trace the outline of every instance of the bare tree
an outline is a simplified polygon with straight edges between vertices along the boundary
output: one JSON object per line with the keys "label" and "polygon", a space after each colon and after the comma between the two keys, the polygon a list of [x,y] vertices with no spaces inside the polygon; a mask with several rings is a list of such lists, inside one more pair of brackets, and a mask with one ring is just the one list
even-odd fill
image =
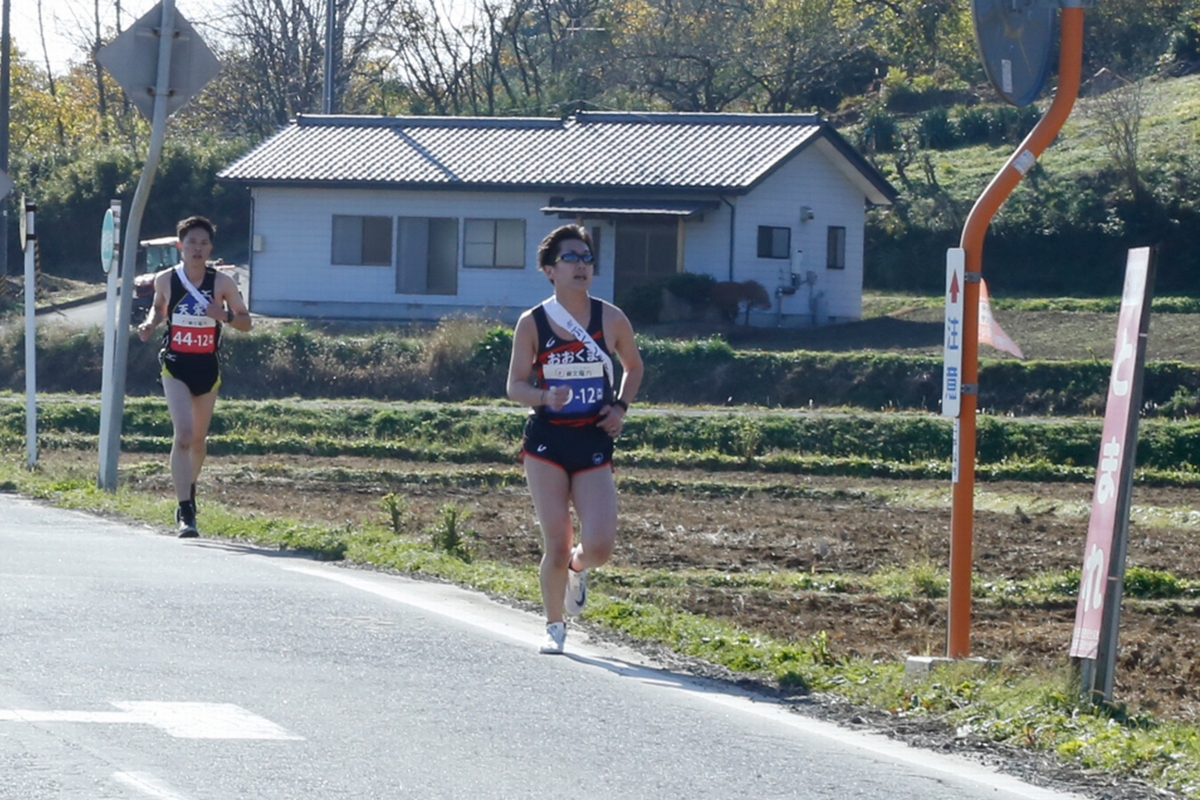
{"label": "bare tree", "polygon": [[1121,85],[1094,98],[1093,105],[1100,130],[1101,139],[1113,165],[1122,178],[1123,183],[1135,199],[1140,199],[1144,193],[1139,164],[1139,150],[1140,128],[1146,109],[1146,98],[1141,83],[1122,79]]}
{"label": "bare tree", "polygon": [[107,131],[103,121],[107,119],[107,100],[104,73],[98,59],[98,54],[104,45],[101,10],[101,0],[93,0],[93,17],[94,31],[90,51],[90,55],[95,76],[97,93],[97,112],[101,122],[101,136],[107,139]]}
{"label": "bare tree", "polygon": [[712,112],[725,110],[745,96],[756,81],[741,67],[752,44],[752,26],[757,9],[751,0],[662,0],[651,5],[625,0],[618,8],[614,27],[620,32],[616,45],[629,72],[629,83],[676,110]]}
{"label": "bare tree", "polygon": [[[477,86],[474,67],[486,50],[486,30],[475,21],[452,22],[445,7],[439,5],[437,0],[428,0],[424,5],[410,4],[396,12],[385,46],[393,55],[402,79],[414,93],[416,110],[442,115],[491,114],[494,108],[493,93]],[[487,14],[488,4],[483,3],[483,13]]]}
{"label": "bare tree", "polygon": [[[256,107],[246,110],[257,117],[256,125],[262,132],[283,124],[299,113],[311,112],[320,108],[323,89],[326,3],[321,0],[233,0],[217,29],[232,44],[228,55],[234,71],[242,80],[241,93]],[[341,97],[354,76],[364,69],[372,50],[378,47],[383,32],[388,26],[400,0],[334,0],[334,46],[337,52],[334,86],[335,98]]]}
{"label": "bare tree", "polygon": [[43,0],[38,0],[37,7],[38,30],[48,79],[48,88],[50,96],[55,108],[55,118],[57,140],[60,147],[65,146],[65,129],[59,105],[59,100],[56,81],[50,60],[48,47],[46,40],[43,13]]}

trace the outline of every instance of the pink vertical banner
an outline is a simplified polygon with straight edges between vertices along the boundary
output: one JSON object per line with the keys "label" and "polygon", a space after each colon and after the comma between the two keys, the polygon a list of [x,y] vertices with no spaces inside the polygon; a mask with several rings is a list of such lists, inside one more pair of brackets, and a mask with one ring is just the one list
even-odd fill
{"label": "pink vertical banner", "polygon": [[1127,449],[1137,442],[1126,442],[1131,414],[1139,413],[1131,404],[1136,372],[1141,366],[1137,360],[1139,330],[1148,287],[1149,249],[1130,253],[1145,253],[1145,258],[1131,257],[1127,263],[1101,441],[1098,465],[1081,575],[1075,625],[1070,650],[1070,657],[1096,659],[1098,654],[1115,531],[1117,526],[1118,493],[1125,490],[1123,478]]}

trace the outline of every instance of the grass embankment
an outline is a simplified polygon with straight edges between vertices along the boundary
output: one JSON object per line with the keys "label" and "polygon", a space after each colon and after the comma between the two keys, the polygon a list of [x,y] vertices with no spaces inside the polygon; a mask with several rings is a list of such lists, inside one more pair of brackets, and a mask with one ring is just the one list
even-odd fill
{"label": "grass embankment", "polygon": [[[449,319],[423,335],[389,329],[334,337],[298,324],[227,336],[222,345],[225,396],[258,399],[371,397],[386,400],[455,402],[496,394],[504,384],[511,346],[511,330],[477,319]],[[855,352],[738,350],[716,336],[682,341],[646,337],[639,340],[647,370],[638,401],[644,403],[803,409],[807,408],[936,411],[941,399],[942,365],[940,356],[902,352]],[[1088,416],[1102,413],[1112,365],[1095,357],[1070,360],[983,359],[979,368],[980,408],[997,415]],[[64,329],[38,332],[38,390],[49,393],[99,393],[102,370],[102,338],[98,330],[74,331]],[[1157,418],[1182,419],[1200,412],[1200,352],[1193,347],[1174,350],[1179,360],[1154,360],[1146,365],[1143,389],[1144,413]],[[134,342],[131,346],[126,389],[133,396],[159,396],[157,346]],[[0,331],[0,389],[24,391],[23,329],[11,326]],[[1096,319],[1072,325],[1056,319],[1054,338],[1072,342],[1095,333]],[[842,347],[850,333],[873,338],[875,346],[898,331],[872,328],[830,327]],[[1178,314],[1171,319],[1188,329],[1180,338],[1192,342],[1191,315]],[[1022,331],[1008,330],[1018,340]],[[929,345],[923,333],[920,346]]]}
{"label": "grass embankment", "polygon": [[[947,575],[926,563],[869,575],[598,569],[593,577],[586,620],[794,690],[828,692],[895,716],[937,718],[968,736],[1051,751],[1085,767],[1132,775],[1200,798],[1200,736],[1194,726],[1131,716],[1119,709],[1091,710],[1079,706],[1069,672],[1033,674],[1004,665],[992,672],[960,663],[918,681],[905,680],[902,664],[835,654],[824,631],[799,641],[785,641],[683,611],[678,599],[691,586],[761,587],[897,599],[944,597]],[[437,464],[501,451],[509,465],[521,417],[499,409],[409,409],[372,403],[287,405],[223,401],[214,452],[316,453],[336,442],[383,445],[385,440],[407,442],[406,457],[429,463],[430,470],[377,471],[378,484],[442,481],[459,486],[511,484],[522,480],[516,469],[486,465],[444,470]],[[538,602],[537,570],[471,558],[466,518],[451,504],[431,526],[417,531],[402,499],[390,494],[378,502],[377,522],[332,526],[239,513],[210,502],[205,507],[206,528],[223,536],[306,552],[317,558],[349,561],[449,580],[526,602]],[[621,491],[664,494],[732,491],[697,453],[708,452],[735,460],[747,471],[802,418],[776,428],[766,416],[748,434],[745,418],[723,413],[699,419],[632,415],[629,436],[647,454],[668,443],[673,466],[690,468],[696,480],[661,482],[622,472]],[[34,473],[23,469],[17,415],[6,410],[1,427],[0,489],[14,490],[61,505],[162,524],[173,511],[169,500],[125,489],[111,495],[95,490],[92,469],[67,468],[48,455]],[[981,583],[975,590],[981,600],[1029,605],[1069,602],[1078,586],[1078,573],[1043,574],[1025,581]],[[44,448],[94,446],[95,402],[73,399],[44,404]],[[169,425],[161,401],[129,402],[129,443],[164,453],[169,446]],[[1165,573],[1131,568],[1126,579],[1127,595],[1151,603],[1170,596],[1183,603],[1200,593],[1200,587]],[[821,417],[820,429],[836,428],[827,445],[853,448],[905,436],[905,420],[892,414],[870,421],[895,427],[854,432],[855,418]],[[1042,427],[1037,441],[1073,441],[1076,430],[1057,435]],[[325,479],[355,481],[363,476],[349,470],[328,470]],[[909,437],[928,436],[928,420],[913,418]],[[765,483],[736,491],[798,491]],[[312,471],[278,468],[279,475],[312,478]],[[159,463],[133,469],[164,469]]]}
{"label": "grass embankment", "polygon": [[[661,409],[649,413],[644,406],[627,418],[617,464],[661,468],[886,478],[949,478],[952,429],[950,420],[925,414],[824,412],[783,413],[766,410],[701,410]],[[283,453],[297,455],[396,458],[433,462],[511,464],[524,422],[522,410],[509,406],[410,405],[363,401],[280,402],[225,399],[211,429],[209,452],[215,455]],[[982,480],[1092,482],[1099,449],[1100,419],[1046,420],[982,416],[977,423],[977,476]],[[1145,420],[1140,426],[1136,480],[1144,485],[1200,486],[1200,422]],[[95,400],[61,396],[42,399],[39,411],[39,440],[48,448],[95,449],[101,408]],[[122,446],[126,451],[164,453],[170,450],[171,422],[161,399],[129,399],[125,405]],[[15,395],[6,403],[0,394],[0,445],[20,447],[25,437],[24,406]]]}

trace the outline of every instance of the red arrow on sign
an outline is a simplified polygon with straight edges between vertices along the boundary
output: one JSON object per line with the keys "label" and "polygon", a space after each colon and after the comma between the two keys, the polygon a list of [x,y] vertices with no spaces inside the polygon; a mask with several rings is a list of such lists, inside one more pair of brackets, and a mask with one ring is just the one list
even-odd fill
{"label": "red arrow on sign", "polygon": [[957,303],[957,298],[959,291],[957,273],[953,273],[949,290],[950,298],[952,303]]}

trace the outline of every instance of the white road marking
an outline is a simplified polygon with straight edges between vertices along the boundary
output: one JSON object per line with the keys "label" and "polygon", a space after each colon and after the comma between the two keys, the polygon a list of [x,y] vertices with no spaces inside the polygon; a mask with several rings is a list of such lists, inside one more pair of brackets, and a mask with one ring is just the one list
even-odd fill
{"label": "white road marking", "polygon": [[130,701],[111,703],[122,711],[116,712],[54,711],[19,709],[0,709],[0,722],[9,721],[33,723],[50,722],[65,722],[111,724],[143,724],[159,728],[174,738],[209,739],[302,740],[304,739],[275,724],[236,705],[219,703]]}
{"label": "white road marking", "polygon": [[114,780],[157,800],[188,800],[187,796],[177,792],[162,783],[151,774],[140,772],[116,772],[111,776]]}
{"label": "white road marking", "polygon": [[[778,724],[918,768],[939,771],[957,779],[981,784],[1025,800],[1083,800],[1082,795],[1034,786],[963,757],[945,755],[892,740],[881,734],[854,730],[797,713],[780,704],[735,687],[721,686],[657,667],[631,651],[614,658],[612,647],[601,650],[573,640],[566,654],[578,662],[689,695],[730,711],[773,721]],[[280,568],[330,580],[511,638],[529,646],[531,655],[543,622],[532,615],[499,606],[479,592],[471,592],[455,586],[379,575],[374,581],[333,565],[285,564]]]}

